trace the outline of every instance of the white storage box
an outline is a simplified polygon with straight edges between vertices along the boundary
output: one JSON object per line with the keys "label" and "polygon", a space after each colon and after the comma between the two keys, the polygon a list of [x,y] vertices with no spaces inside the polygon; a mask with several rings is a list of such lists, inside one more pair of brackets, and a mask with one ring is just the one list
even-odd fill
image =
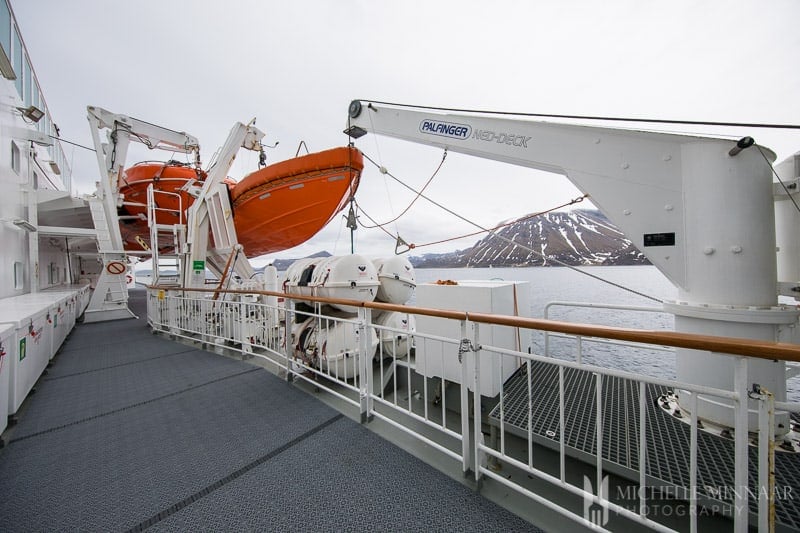
{"label": "white storage box", "polygon": [[0,324],[0,435],[6,429],[7,425],[9,409],[8,407],[9,399],[9,387],[10,361],[13,356],[13,352],[12,345],[14,341],[14,327],[10,324]]}
{"label": "white storage box", "polygon": [[26,303],[12,302],[13,298],[3,299],[3,305],[0,311],[0,323],[10,323],[13,327],[13,336],[6,356],[8,365],[9,377],[8,400],[8,415],[15,414],[26,397],[46,367],[52,354],[53,336],[52,318],[48,322],[48,316],[51,311],[51,305],[43,303]]}
{"label": "white storage box", "polygon": [[[528,282],[501,281],[458,281],[456,285],[423,284],[417,286],[417,305],[420,307],[530,317],[530,288]],[[451,382],[461,383],[461,368],[458,358],[458,345],[417,336],[416,363],[417,372],[427,377],[443,377]],[[493,397],[499,394],[502,384],[518,367],[518,358],[484,350],[481,355],[480,372],[480,391],[483,396]],[[512,327],[481,324],[479,329],[481,345],[520,351],[526,351],[528,335]],[[417,333],[457,339],[462,335],[459,321],[426,316],[417,316]],[[471,365],[468,374],[468,382],[472,391],[474,371]],[[471,324],[466,336],[472,339],[474,334],[474,324]]]}
{"label": "white storage box", "polygon": [[7,300],[13,303],[36,306],[40,305],[48,307],[48,324],[52,328],[51,343],[49,350],[51,359],[61,346],[69,333],[74,326],[74,312],[70,313],[70,307],[69,303],[75,293],[74,291],[44,291],[37,293],[33,293],[11,298]]}

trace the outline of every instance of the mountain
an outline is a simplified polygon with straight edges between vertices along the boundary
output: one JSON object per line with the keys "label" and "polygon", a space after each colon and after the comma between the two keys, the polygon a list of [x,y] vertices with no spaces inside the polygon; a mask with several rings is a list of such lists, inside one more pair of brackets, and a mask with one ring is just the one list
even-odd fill
{"label": "mountain", "polygon": [[[497,231],[495,235],[487,235],[470,248],[442,254],[429,254],[408,258],[415,268],[499,267],[536,266],[557,266],[563,264],[574,266],[587,265],[625,265],[650,264],[644,255],[598,210],[575,210],[567,212],[554,212],[528,218],[523,217]],[[513,240],[516,244],[512,244],[503,238]]]}
{"label": "mountain", "polygon": [[[276,259],[272,264],[280,271],[285,271],[293,263],[298,259]],[[306,257],[329,257],[332,255],[326,251],[321,251]]]}

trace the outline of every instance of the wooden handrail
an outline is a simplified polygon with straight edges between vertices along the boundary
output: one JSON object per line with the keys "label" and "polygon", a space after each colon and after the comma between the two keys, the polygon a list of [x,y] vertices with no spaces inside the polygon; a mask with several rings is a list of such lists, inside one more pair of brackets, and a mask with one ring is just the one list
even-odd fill
{"label": "wooden handrail", "polygon": [[[800,362],[800,345],[741,338],[722,337],[670,331],[646,330],[564,322],[552,320],[428,308],[377,302],[364,302],[352,300],[319,297],[280,292],[240,290],[228,289],[217,292],[233,294],[255,294],[322,303],[345,305],[387,311],[393,311],[458,320],[466,320],[474,322],[562,333],[587,337],[594,337],[707,351],[752,357],[761,359]],[[158,286],[148,286],[148,289],[171,291],[198,292],[214,292],[207,289]]]}

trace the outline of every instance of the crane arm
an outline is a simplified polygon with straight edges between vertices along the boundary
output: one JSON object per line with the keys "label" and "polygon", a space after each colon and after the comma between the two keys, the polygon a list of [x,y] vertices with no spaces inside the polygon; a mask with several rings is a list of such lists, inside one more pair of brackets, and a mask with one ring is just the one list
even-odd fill
{"label": "crane arm", "polygon": [[754,235],[729,212],[738,205],[747,204],[749,210],[757,203],[760,215],[772,209],[770,169],[757,150],[746,150],[735,156],[729,155],[736,142],[722,139],[504,118],[486,115],[446,114],[353,100],[348,111],[347,134],[354,138],[369,132],[476,156],[563,175],[591,198],[594,204],[674,283],[689,292],[706,282],[702,264],[714,251],[746,246],[754,254],[774,255],[774,239],[769,245],[761,229]]}
{"label": "crane arm", "polygon": [[199,152],[200,145],[197,138],[184,132],[179,132],[124,115],[116,114],[95,106],[91,106],[87,108],[90,120],[95,122],[95,129],[123,130],[132,135],[137,140],[152,149],[165,149],[184,153]]}

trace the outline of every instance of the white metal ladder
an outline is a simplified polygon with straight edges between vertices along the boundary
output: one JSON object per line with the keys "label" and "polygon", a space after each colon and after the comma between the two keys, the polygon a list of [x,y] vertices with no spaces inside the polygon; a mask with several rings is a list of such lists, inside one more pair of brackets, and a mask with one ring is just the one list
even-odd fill
{"label": "white metal ladder", "polygon": [[[161,283],[161,267],[171,266],[175,268],[178,276],[182,270],[182,263],[187,251],[186,242],[186,227],[181,195],[177,193],[157,190],[150,184],[147,189],[147,217],[150,234],[150,245],[152,257],[152,284]],[[163,198],[169,197],[177,198],[178,210],[159,207],[156,200],[157,196]],[[159,244],[164,237],[171,239],[173,253],[160,253]],[[177,223],[158,223],[159,214],[173,217],[177,215]],[[178,282],[179,276],[173,281]]]}

